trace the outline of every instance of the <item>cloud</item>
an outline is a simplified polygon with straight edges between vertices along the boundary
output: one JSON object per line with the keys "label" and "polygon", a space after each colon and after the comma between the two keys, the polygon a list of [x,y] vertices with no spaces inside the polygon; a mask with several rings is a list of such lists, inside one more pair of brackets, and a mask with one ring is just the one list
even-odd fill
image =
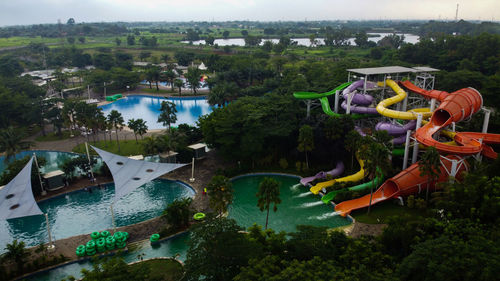
{"label": "cloud", "polygon": [[[72,16],[77,22],[120,21],[168,21],[247,20],[275,21],[280,20],[309,20],[366,19],[454,19],[457,0],[329,0],[298,0],[294,1],[274,0],[78,0],[22,0],[10,1],[2,0],[0,4],[0,25],[32,24],[41,23],[56,23],[59,18],[64,22]],[[459,18],[467,19],[500,20],[500,0],[460,0]]]}

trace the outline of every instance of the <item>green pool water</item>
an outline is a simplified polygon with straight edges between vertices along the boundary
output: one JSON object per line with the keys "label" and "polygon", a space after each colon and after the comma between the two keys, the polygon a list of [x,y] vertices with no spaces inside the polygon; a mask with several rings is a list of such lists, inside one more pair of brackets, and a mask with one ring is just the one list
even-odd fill
{"label": "green pool water", "polygon": [[300,185],[298,177],[278,175],[252,175],[238,178],[233,180],[234,196],[233,202],[229,209],[229,218],[235,219],[240,226],[247,228],[255,223],[265,226],[266,212],[261,212],[257,205],[257,199],[256,195],[259,183],[266,177],[270,177],[280,182],[280,197],[282,201],[278,206],[278,210],[276,213],[271,210],[269,216],[269,223],[268,227],[278,231],[295,232],[297,225],[308,225],[334,227],[347,225],[351,223],[349,219],[336,215],[332,204],[325,204],[321,201],[319,196],[313,194],[305,187]]}

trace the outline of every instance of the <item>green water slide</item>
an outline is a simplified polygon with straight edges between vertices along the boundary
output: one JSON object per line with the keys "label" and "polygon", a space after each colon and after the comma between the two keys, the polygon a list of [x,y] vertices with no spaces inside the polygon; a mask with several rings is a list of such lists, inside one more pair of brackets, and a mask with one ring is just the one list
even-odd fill
{"label": "green water slide", "polygon": [[404,156],[405,149],[404,147],[400,148],[402,147],[397,147],[399,148],[394,148],[392,151],[392,155],[395,156]]}
{"label": "green water slide", "polygon": [[[293,93],[293,96],[298,99],[319,99],[323,110],[325,114],[335,117],[339,117],[344,114],[339,114],[332,111],[329,103],[328,96],[333,95],[338,91],[340,91],[348,87],[353,82],[346,82],[332,90],[324,93],[304,92],[297,92]],[[359,119],[373,117],[373,115],[367,114],[350,114],[349,116],[353,119]]]}
{"label": "green water slide", "polygon": [[[384,178],[383,176],[381,177],[377,177],[373,180],[365,183],[354,186],[348,188],[349,191],[358,191],[366,189],[371,187],[372,186],[372,182],[375,182],[375,186],[377,187],[383,182]],[[332,200],[333,200],[338,193],[343,190],[334,190],[323,196],[322,196],[321,200],[326,204],[327,204]]]}

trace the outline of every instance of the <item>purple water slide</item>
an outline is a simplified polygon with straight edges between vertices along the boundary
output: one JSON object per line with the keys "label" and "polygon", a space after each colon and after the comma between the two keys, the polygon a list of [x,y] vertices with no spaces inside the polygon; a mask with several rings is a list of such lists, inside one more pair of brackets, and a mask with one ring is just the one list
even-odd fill
{"label": "purple water slide", "polygon": [[332,170],[327,172],[322,171],[318,173],[314,176],[303,178],[299,181],[303,186],[307,186],[307,184],[317,179],[322,179],[326,178],[327,175],[334,177],[338,176],[343,173],[344,169],[344,165],[343,162],[339,161],[336,163],[336,167]]}
{"label": "purple water slide", "polygon": [[362,136],[366,136],[366,135],[359,126],[355,126],[355,130]]}
{"label": "purple water slide", "polygon": [[[361,88],[365,85],[363,80],[359,80],[354,82],[349,86],[345,89],[344,89],[342,93],[344,100],[347,100],[349,94],[354,92],[354,94],[351,102],[358,105],[370,105],[373,101],[373,97],[370,95],[357,93],[356,88]],[[367,83],[367,88],[374,88],[373,83]]]}
{"label": "purple water slide", "polygon": [[[353,104],[352,103],[350,107],[350,111],[351,113],[366,114],[378,114],[378,113],[375,107],[371,107],[359,106]],[[345,110],[347,110],[347,102],[344,100],[341,105],[341,107]]]}
{"label": "purple water slide", "polygon": [[389,135],[395,136],[399,136],[405,134],[407,130],[411,130],[415,129],[416,125],[416,120],[411,120],[411,121],[404,125],[389,123],[391,122],[380,122],[376,124],[375,129],[375,130],[379,131],[383,130],[387,131]]}
{"label": "purple water slide", "polygon": [[404,134],[398,137],[394,137],[392,141],[393,144],[396,145],[401,145],[405,143],[406,141],[406,134]]}

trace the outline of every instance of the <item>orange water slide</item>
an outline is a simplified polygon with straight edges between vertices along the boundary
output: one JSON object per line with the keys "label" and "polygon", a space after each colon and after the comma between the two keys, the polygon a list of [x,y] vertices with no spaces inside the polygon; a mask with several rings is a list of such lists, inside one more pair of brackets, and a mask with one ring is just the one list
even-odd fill
{"label": "orange water slide", "polygon": [[[420,176],[419,164],[417,162],[387,181],[376,190],[373,194],[372,201],[372,205],[399,196],[406,196],[423,191],[427,187],[428,176]],[[369,194],[362,197],[342,202],[335,206],[335,211],[339,213],[340,215],[345,216],[354,210],[364,208],[369,206],[370,198],[370,194]],[[452,155],[440,158],[442,163],[440,168],[441,172],[437,182],[448,180],[448,171],[450,171],[452,166],[452,160],[463,160],[460,156]],[[467,165],[457,165],[457,177],[459,177],[462,172],[467,169]],[[431,191],[435,190],[435,183],[431,182],[429,187]]]}
{"label": "orange water slide", "polygon": [[496,143],[500,143],[500,134],[491,134],[460,132],[453,137],[458,146],[442,143],[435,139],[435,135],[453,122],[458,122],[471,117],[475,113],[481,109],[483,101],[479,92],[473,88],[466,88],[450,93],[435,90],[429,91],[424,90],[414,85],[410,81],[405,81],[400,83],[409,90],[430,98],[434,98],[442,102],[434,112],[429,123],[418,129],[415,133],[415,137],[418,142],[426,146],[434,146],[438,150],[442,152],[464,155],[470,155],[482,152],[485,156],[493,158],[497,157],[496,153],[486,144]]}

